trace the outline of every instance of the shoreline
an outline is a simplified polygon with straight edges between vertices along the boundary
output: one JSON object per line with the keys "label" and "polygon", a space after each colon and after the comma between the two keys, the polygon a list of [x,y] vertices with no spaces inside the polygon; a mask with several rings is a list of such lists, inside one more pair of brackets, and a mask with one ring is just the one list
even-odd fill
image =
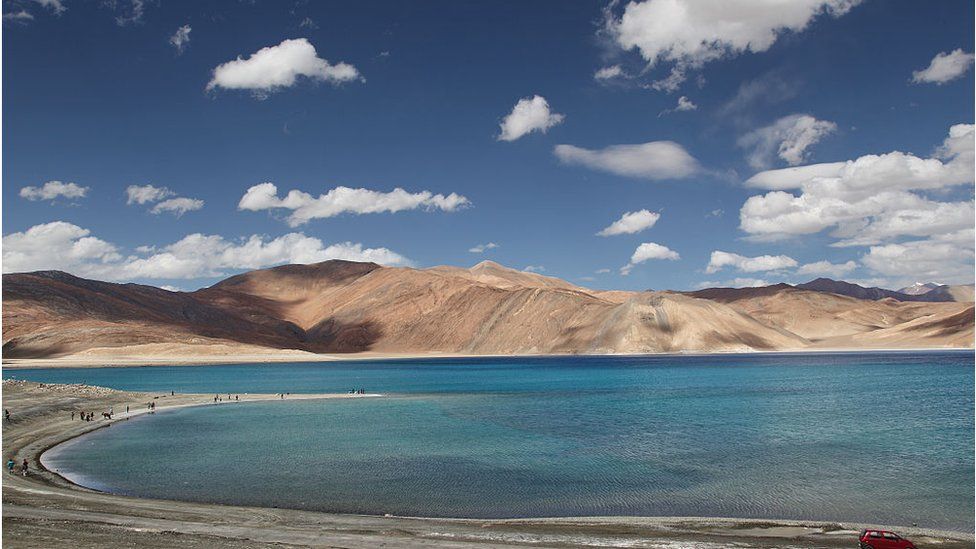
{"label": "shoreline", "polygon": [[[43,521],[81,521],[92,535],[107,529],[111,536],[129,536],[132,529],[189,532],[186,535],[255,540],[265,543],[294,543],[300,545],[319,545],[323,527],[332,529],[328,544],[352,547],[386,543],[393,547],[438,546],[462,547],[471,542],[479,547],[545,543],[549,546],[628,545],[633,539],[704,543],[739,543],[746,547],[775,547],[788,540],[792,546],[846,547],[861,528],[881,526],[831,521],[705,517],[645,517],[615,516],[488,519],[445,518],[341,514],[130,497],[86,488],[43,466],[45,453],[93,431],[149,413],[143,409],[111,421],[69,422],[61,408],[55,416],[47,414],[13,432],[10,425],[4,425],[4,457],[15,455],[17,463],[26,458],[34,471],[29,477],[3,474],[4,539],[11,528],[18,530]],[[917,541],[928,540],[946,548],[972,547],[973,533],[918,528],[888,526]],[[212,395],[168,394],[153,400],[173,399],[158,407],[157,412],[209,405]],[[91,406],[120,401],[140,402],[153,394],[103,390],[97,401],[85,403]],[[5,400],[18,384],[40,393],[84,386],[61,386],[17,381],[4,382]],[[289,398],[299,400],[378,397],[383,395],[333,394],[292,394]],[[237,403],[280,401],[278,395],[254,394]],[[274,515],[273,525],[249,526],[255,514]],[[72,531],[64,531],[66,544],[54,546],[76,547]],[[227,527],[228,515],[242,516],[230,531]],[[11,452],[8,442],[18,443],[19,451]]]}
{"label": "shoreline", "polygon": [[689,351],[615,354],[476,354],[436,352],[422,353],[397,353],[371,352],[340,354],[321,354],[291,351],[284,351],[280,353],[170,356],[149,355],[121,356],[80,356],[71,355],[63,357],[39,358],[2,359],[2,369],[16,370],[25,369],[142,367],[171,366],[211,366],[220,365],[274,363],[310,363],[439,360],[478,358],[486,359],[517,358],[619,357],[624,358],[683,356],[705,357],[711,356],[760,355],[828,354],[890,353],[958,352],[976,352],[976,347],[928,347],[924,348],[810,348],[771,350],[731,351]]}

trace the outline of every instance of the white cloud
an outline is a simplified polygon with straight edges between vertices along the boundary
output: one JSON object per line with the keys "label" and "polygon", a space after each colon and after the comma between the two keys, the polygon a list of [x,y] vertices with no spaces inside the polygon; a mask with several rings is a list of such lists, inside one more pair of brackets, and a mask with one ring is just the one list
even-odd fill
{"label": "white cloud", "polygon": [[[832,228],[831,236],[840,239],[834,246],[875,244],[899,236],[931,236],[970,227],[974,224],[973,201],[938,202],[912,191],[939,190],[973,182],[974,152],[974,125],[959,124],[951,127],[949,135],[933,157],[925,159],[897,151],[881,155],[866,155],[852,161],[762,172],[747,180],[747,186],[782,189],[749,198],[740,209],[740,227],[755,240],[770,240],[815,233]],[[800,189],[798,195],[783,190]]]}
{"label": "white cloud", "polygon": [[620,77],[624,75],[624,71],[620,65],[613,65],[600,68],[594,74],[594,79],[600,81],[605,81]]}
{"label": "white cloud", "polygon": [[513,141],[535,130],[545,134],[549,128],[559,124],[564,120],[565,116],[561,114],[551,112],[547,101],[543,96],[536,95],[532,97],[520,99],[513,108],[510,114],[505,117],[500,124],[501,132],[496,139],[504,141]]}
{"label": "white cloud", "polygon": [[355,261],[370,261],[388,265],[404,265],[410,263],[406,258],[385,248],[364,249],[361,244],[348,242],[325,246],[321,240],[298,233],[289,233],[274,239],[254,235],[239,241],[230,241],[218,235],[191,234],[147,257],[141,258],[128,258],[123,270],[126,278],[198,278],[208,276],[223,276],[230,271],[261,268],[273,265],[291,263],[314,263],[331,259],[341,259]]}
{"label": "white cloud", "polygon": [[165,212],[172,213],[178,217],[189,211],[193,211],[202,209],[205,201],[198,199],[180,197],[176,198],[165,200],[156,204],[150,211],[152,214],[159,214]]}
{"label": "white cloud", "polygon": [[2,238],[2,263],[4,272],[16,272],[57,269],[75,272],[89,273],[88,268],[97,269],[106,265],[116,263],[122,259],[115,246],[107,242],[91,236],[88,230],[62,220],[33,226],[25,231],[8,234]]}
{"label": "white cloud", "polygon": [[670,260],[672,261],[680,259],[679,254],[665,246],[652,242],[647,242],[639,245],[632,255],[629,263],[620,269],[621,275],[627,276],[636,265],[643,263],[649,260]]}
{"label": "white cloud", "polygon": [[619,19],[611,15],[606,26],[616,44],[624,50],[637,49],[650,66],[666,63],[672,63],[671,75],[655,84],[661,89],[672,91],[684,80],[687,69],[698,68],[708,62],[749,52],[762,52],[768,50],[776,41],[781,33],[803,31],[818,15],[825,14],[837,17],[846,13],[859,0],[793,0],[785,2],[771,2],[764,0],[742,0],[735,2],[724,0],[648,0],[627,2]]}
{"label": "white cloud", "polygon": [[623,176],[656,180],[685,178],[701,171],[698,161],[680,145],[671,141],[656,141],[640,144],[613,145],[603,149],[593,150],[563,144],[555,146],[554,153],[564,164],[581,165],[594,169],[605,171]]}
{"label": "white cloud", "polygon": [[213,71],[213,77],[207,85],[207,91],[220,87],[226,89],[249,90],[259,97],[264,97],[283,88],[294,86],[300,77],[337,84],[362,79],[358,70],[352,65],[341,62],[334,65],[319,57],[313,45],[305,38],[285,40],[278,45],[263,48],[245,59],[241,57],[217,66]]}
{"label": "white cloud", "polygon": [[318,24],[312,19],[306,16],[299,24],[299,28],[305,28],[309,29],[314,30],[319,28]]}
{"label": "white cloud", "polygon": [[797,269],[796,274],[801,275],[830,276],[828,277],[839,278],[856,269],[858,266],[855,261],[849,261],[839,264],[832,263],[826,260],[804,264]]}
{"label": "white cloud", "polygon": [[762,287],[772,285],[768,280],[749,277],[737,277],[732,279],[721,281],[702,281],[694,286],[699,289],[710,288],[727,288]]}
{"label": "white cloud", "polygon": [[696,104],[684,95],[678,98],[677,104],[674,108],[666,109],[660,113],[659,113],[658,117],[660,117],[673,112],[679,112],[696,110],[698,108]]}
{"label": "white cloud", "polygon": [[677,106],[675,108],[676,111],[689,111],[697,109],[697,105],[685,96],[681,96],[678,100]]}
{"label": "white cloud", "polygon": [[794,114],[780,118],[771,125],[753,130],[739,138],[738,146],[752,150],[747,159],[751,167],[758,169],[769,168],[775,155],[791,166],[806,161],[808,149],[819,142],[824,137],[836,131],[837,127],[834,122],[819,120],[807,114]]}
{"label": "white cloud", "polygon": [[957,49],[951,52],[941,52],[932,59],[928,67],[922,70],[914,71],[912,77],[912,83],[933,83],[941,85],[958,78],[967,72],[974,62],[974,53],[966,53],[961,49]]}
{"label": "white cloud", "polygon": [[128,205],[137,204],[144,204],[158,201],[173,195],[175,193],[164,187],[158,187],[148,184],[143,186],[131,185],[126,188],[127,202]]}
{"label": "white cloud", "polygon": [[63,0],[33,0],[37,3],[46,8],[51,10],[55,15],[61,15],[66,9],[62,1]]}
{"label": "white cloud", "polygon": [[899,287],[906,286],[917,280],[936,280],[950,284],[964,284],[973,282],[974,268],[974,230],[970,227],[956,232],[938,235],[928,239],[876,246],[871,246],[867,254],[862,257],[862,263],[877,273],[893,278],[892,285]]}
{"label": "white cloud", "polygon": [[545,267],[540,265],[537,266],[533,265],[528,265],[522,270],[525,272],[535,273],[544,272],[546,271]]}
{"label": "white cloud", "polygon": [[595,271],[595,274],[607,274],[611,272],[611,269],[607,268],[602,268]]}
{"label": "white cloud", "polygon": [[149,211],[154,214],[158,214],[166,212],[172,213],[178,217],[189,211],[201,210],[205,204],[203,200],[183,197],[168,198],[176,194],[166,187],[157,187],[148,184],[143,186],[131,185],[126,188],[127,204],[140,204],[157,203]]}
{"label": "white cloud", "polygon": [[499,245],[493,242],[489,242],[485,244],[479,244],[467,250],[471,253],[482,253],[488,250],[494,249],[499,247]]}
{"label": "white cloud", "polygon": [[754,257],[748,257],[733,253],[717,250],[712,252],[709,262],[705,270],[706,273],[711,274],[719,271],[725,267],[731,267],[743,272],[753,272],[774,271],[798,266],[796,260],[786,255],[765,255]]}
{"label": "white cloud", "polygon": [[660,217],[659,213],[654,212],[644,209],[633,212],[626,212],[616,221],[596,234],[599,236],[609,236],[625,234],[635,234],[649,228],[653,227]]}
{"label": "white cloud", "polygon": [[123,256],[115,245],[91,236],[89,230],[61,221],[33,226],[26,231],[3,236],[3,272],[16,272],[54,269],[67,271],[76,275],[108,280],[155,279],[185,279],[224,276],[233,271],[261,268],[284,263],[312,263],[333,259],[374,262],[386,265],[410,265],[410,260],[386,248],[364,248],[361,244],[349,242],[326,245],[319,239],[299,233],[289,233],[273,239],[257,235],[233,241],[218,235],[191,234],[176,242],[162,247],[141,246],[137,249],[138,255]]}
{"label": "white cloud", "polygon": [[282,199],[277,196],[277,187],[273,183],[267,182],[250,187],[237,205],[240,210],[256,211],[281,208],[293,210],[286,221],[292,226],[298,226],[314,219],[333,217],[344,213],[363,214],[369,213],[394,212],[423,208],[429,210],[437,209],[452,212],[470,205],[470,201],[465,197],[454,193],[448,195],[434,194],[429,191],[410,193],[401,188],[385,193],[361,188],[337,187],[316,198],[309,194],[298,190],[292,190]]}
{"label": "white cloud", "polygon": [[3,21],[12,21],[24,23],[27,21],[33,20],[35,18],[30,13],[23,9],[17,9],[19,10],[7,12],[3,14]]}
{"label": "white cloud", "polygon": [[60,181],[48,181],[39,187],[31,186],[24,187],[20,191],[20,196],[28,200],[34,201],[41,200],[53,200],[59,197],[63,197],[69,199],[81,198],[85,197],[90,188],[80,186],[72,182],[65,183]]}
{"label": "white cloud", "polygon": [[178,54],[182,54],[186,47],[190,41],[190,37],[191,29],[190,25],[183,25],[177,29],[175,33],[169,38],[169,43],[176,48]]}
{"label": "white cloud", "polygon": [[786,168],[761,172],[754,175],[745,182],[745,186],[770,190],[784,190],[801,188],[803,184],[822,178],[835,178],[842,174],[847,164],[843,162],[833,162]]}

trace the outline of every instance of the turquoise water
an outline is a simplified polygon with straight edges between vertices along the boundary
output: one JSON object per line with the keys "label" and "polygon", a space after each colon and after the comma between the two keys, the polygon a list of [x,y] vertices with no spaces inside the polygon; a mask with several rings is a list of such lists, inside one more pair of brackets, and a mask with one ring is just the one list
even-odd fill
{"label": "turquoise water", "polygon": [[102,490],[140,496],[342,512],[437,516],[492,517],[587,515],[677,515],[815,519],[904,524],[968,531],[974,527],[974,357],[972,352],[918,353],[477,359],[340,363],[4,371],[4,376],[51,382],[84,382],[124,389],[206,392],[322,392],[362,387],[388,396],[370,399],[222,404],[139,417],[70,442],[49,453],[45,463],[85,485]]}

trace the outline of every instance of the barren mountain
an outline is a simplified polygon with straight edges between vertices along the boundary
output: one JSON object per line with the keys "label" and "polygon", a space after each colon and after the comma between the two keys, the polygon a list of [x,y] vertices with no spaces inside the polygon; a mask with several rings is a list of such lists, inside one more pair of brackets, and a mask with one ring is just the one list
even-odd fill
{"label": "barren mountain", "polygon": [[555,278],[510,269],[488,261],[471,268],[438,267],[422,270],[343,261],[329,261],[311,265],[289,265],[244,273],[193,293],[171,292],[149,286],[91,281],[54,271],[3,275],[3,353],[5,358],[111,354],[139,348],[158,354],[292,350],[315,352],[444,353],[484,354],[702,352],[796,349],[811,347],[972,347],[973,303],[930,303],[861,299],[781,285],[750,289],[713,289],[690,293],[594,291]]}
{"label": "barren mountain", "polygon": [[973,285],[961,285],[955,286],[917,283],[897,291],[874,287],[868,288],[855,284],[843,281],[838,281],[827,278],[819,278],[795,287],[801,289],[843,295],[860,299],[877,300],[891,298],[900,301],[944,302],[973,302]]}
{"label": "barren mountain", "polygon": [[[893,298],[871,299],[860,299],[838,294],[805,290],[785,284],[758,288],[726,289],[710,289],[692,292],[692,296],[719,301],[755,318],[764,324],[777,326],[808,339],[812,346],[836,348],[937,347],[972,347],[974,334],[973,302],[903,302]],[[941,329],[929,329],[936,324]]]}

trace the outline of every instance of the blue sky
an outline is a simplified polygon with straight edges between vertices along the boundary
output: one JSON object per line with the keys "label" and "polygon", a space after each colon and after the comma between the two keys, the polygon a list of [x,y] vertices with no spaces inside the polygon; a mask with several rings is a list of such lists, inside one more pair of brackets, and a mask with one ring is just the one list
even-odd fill
{"label": "blue sky", "polygon": [[[663,2],[404,3],[42,1],[22,0],[3,4],[3,272],[56,268],[91,277],[194,289],[248,268],[337,257],[425,267],[443,264],[470,266],[486,258],[516,268],[532,268],[591,287],[633,289],[798,282],[825,275],[895,288],[919,279],[968,284],[973,279],[973,2],[800,1],[770,10],[759,0],[743,0],[733,11],[704,0],[672,13]],[[251,188],[269,181],[278,193],[259,187],[245,209],[241,200]],[[142,205],[126,193],[130,186],[143,186]]]}

